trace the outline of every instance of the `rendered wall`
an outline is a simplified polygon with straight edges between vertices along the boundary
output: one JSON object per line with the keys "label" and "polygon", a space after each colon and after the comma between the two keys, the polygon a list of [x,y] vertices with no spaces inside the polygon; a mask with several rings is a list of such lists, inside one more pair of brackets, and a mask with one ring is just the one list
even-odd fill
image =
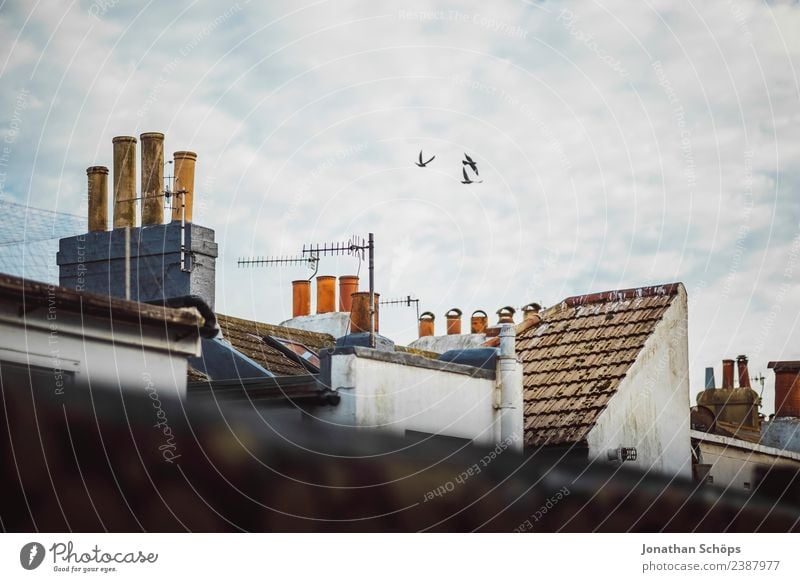
{"label": "rendered wall", "polygon": [[[63,389],[81,389],[106,387],[111,389],[156,390],[159,395],[184,397],[186,392],[187,355],[199,353],[199,339],[197,335],[176,339],[163,326],[145,326],[117,321],[112,324],[109,319],[83,316],[52,307],[33,310],[26,314],[23,322],[13,305],[0,304],[0,361],[54,369],[54,377],[60,373],[63,377]],[[54,384],[54,396],[59,396],[57,380]],[[74,384],[67,379],[70,375],[74,376]]]}
{"label": "rendered wall", "polygon": [[755,482],[754,470],[758,465],[765,466],[786,466],[800,469],[800,454],[784,451],[731,438],[692,431],[693,438],[699,449],[702,463],[712,465],[709,472],[714,485],[747,491],[752,489]]}
{"label": "rendered wall", "polygon": [[441,363],[410,354],[379,352],[365,348],[345,348],[334,350],[330,358],[330,387],[339,389],[342,401],[332,410],[319,412],[323,420],[345,425],[381,429],[401,435],[410,430],[469,439],[480,444],[493,444],[499,441],[499,415],[495,405],[495,373],[466,366]]}
{"label": "rendered wall", "polygon": [[[186,224],[184,235],[187,248],[185,270],[181,270],[181,222],[173,222],[168,224],[131,228],[131,300],[147,302],[188,295],[200,295],[213,309],[215,297],[215,263],[218,252],[213,230],[190,223]],[[57,261],[59,268],[59,285],[72,289],[125,298],[125,229],[117,229],[112,231],[88,233],[60,240]]]}
{"label": "rendered wall", "polygon": [[653,470],[672,475],[691,477],[691,454],[689,414],[690,402],[688,372],[687,297],[682,285],[678,294],[640,353],[587,438],[590,458],[605,460],[609,449],[624,447],[636,447],[638,457],[634,465],[644,470]]}

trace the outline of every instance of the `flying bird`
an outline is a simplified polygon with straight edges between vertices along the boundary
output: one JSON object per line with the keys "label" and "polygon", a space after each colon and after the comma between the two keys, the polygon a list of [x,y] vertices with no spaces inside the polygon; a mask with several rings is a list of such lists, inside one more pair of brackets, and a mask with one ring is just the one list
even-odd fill
{"label": "flying bird", "polygon": [[429,160],[425,161],[423,161],[423,155],[422,150],[420,150],[419,155],[419,161],[415,164],[419,167],[426,167],[427,165],[428,164],[434,160],[436,156],[432,156]]}
{"label": "flying bird", "polygon": [[463,178],[465,178],[460,182],[463,184],[482,183],[483,181],[481,180],[477,181],[471,180],[467,174],[466,168],[462,167]]}
{"label": "flying bird", "polygon": [[479,173],[476,162],[468,155],[465,153],[464,155],[466,159],[462,161],[462,165],[466,166],[470,166],[473,171],[474,171],[476,175],[479,175]]}

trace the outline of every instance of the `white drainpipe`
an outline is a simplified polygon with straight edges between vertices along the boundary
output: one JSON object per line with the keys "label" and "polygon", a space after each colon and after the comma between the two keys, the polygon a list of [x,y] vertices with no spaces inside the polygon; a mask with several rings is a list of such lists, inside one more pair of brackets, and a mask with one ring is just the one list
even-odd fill
{"label": "white drainpipe", "polygon": [[501,324],[500,329],[500,350],[497,368],[497,381],[499,385],[500,442],[505,443],[509,448],[521,451],[523,447],[523,433],[524,429],[523,414],[523,394],[522,369],[517,360],[515,348],[515,326],[511,324]]}

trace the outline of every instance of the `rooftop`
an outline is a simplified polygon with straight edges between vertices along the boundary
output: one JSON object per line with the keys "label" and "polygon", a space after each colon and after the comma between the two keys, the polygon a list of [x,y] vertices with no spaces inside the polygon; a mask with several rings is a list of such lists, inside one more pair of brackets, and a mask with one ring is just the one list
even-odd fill
{"label": "rooftop", "polygon": [[316,353],[325,348],[334,347],[335,339],[331,335],[264,323],[221,314],[216,315],[224,338],[229,341],[232,347],[276,375],[285,376],[308,375],[308,370],[297,358],[274,346],[269,344],[265,338],[272,337],[287,340],[301,344]]}
{"label": "rooftop", "polygon": [[583,441],[616,392],[622,380],[682,287],[679,282],[668,285],[611,291],[571,297],[541,313],[543,321],[535,326],[525,321],[517,328],[517,349],[524,366],[524,401],[525,445],[530,447],[577,443]]}
{"label": "rooftop", "polygon": [[205,321],[194,308],[170,308],[75,290],[30,280],[10,275],[0,274],[0,298],[21,302],[21,315],[36,307],[47,308],[57,308],[77,312],[84,316],[93,316],[134,323],[138,325],[167,325],[180,328],[199,328]]}

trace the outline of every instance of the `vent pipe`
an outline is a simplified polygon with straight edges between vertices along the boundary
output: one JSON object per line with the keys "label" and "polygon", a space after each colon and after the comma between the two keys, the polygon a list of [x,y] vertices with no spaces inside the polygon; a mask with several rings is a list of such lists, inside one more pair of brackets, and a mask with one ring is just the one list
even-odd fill
{"label": "vent pipe", "polygon": [[339,312],[350,312],[352,308],[352,294],[358,291],[359,281],[359,276],[339,276]]}
{"label": "vent pipe", "polygon": [[104,166],[94,166],[87,168],[88,190],[88,227],[89,232],[103,232],[108,230],[108,168]]}
{"label": "vent pipe", "polygon": [[461,335],[461,323],[462,311],[457,308],[452,308],[445,314],[446,320],[446,329],[447,335]]}
{"label": "vent pipe", "polygon": [[722,389],[732,389],[734,386],[734,360],[730,359],[724,359],[722,362]]}
{"label": "vent pipe", "polygon": [[498,324],[514,324],[514,315],[516,311],[513,307],[509,306],[500,308],[497,312],[498,318]]}
{"label": "vent pipe", "polygon": [[488,325],[488,316],[486,312],[482,310],[477,310],[472,313],[471,318],[471,334],[478,334],[485,333],[486,328]]}
{"label": "vent pipe", "polygon": [[751,388],[748,367],[748,358],[744,355],[739,355],[736,360],[737,362],[737,368],[739,380],[739,388]]}
{"label": "vent pipe", "polygon": [[181,220],[182,214],[182,205],[185,205],[185,218],[186,222],[192,222],[193,210],[193,200],[195,176],[195,170],[197,155],[195,152],[187,151],[178,151],[173,153],[174,165],[174,175],[175,177],[173,189],[175,194],[172,204],[172,221]]}
{"label": "vent pipe", "polygon": [[500,443],[504,443],[512,449],[521,452],[523,447],[524,425],[523,409],[524,409],[522,369],[517,363],[515,340],[515,326],[511,324],[501,324],[499,334],[499,351],[497,363],[497,381],[499,385],[500,401],[495,407],[500,415]]}
{"label": "vent pipe", "polygon": [[131,136],[118,136],[113,138],[113,175],[114,193],[113,228],[136,227],[136,138]]}
{"label": "vent pipe", "polygon": [[164,200],[163,196],[164,184],[164,133],[149,132],[140,134],[141,150],[141,213],[143,226],[158,225],[164,223]]}
{"label": "vent pipe", "polygon": [[311,285],[310,281],[304,279],[292,281],[293,317],[298,317],[310,315],[311,309],[311,293],[310,289]]}
{"label": "vent pipe", "polygon": [[[352,301],[350,313],[350,333],[367,333],[371,330],[369,325],[370,319],[369,300],[370,294],[367,290],[363,292],[356,292],[352,294]],[[379,298],[379,293],[374,293],[375,319],[374,332],[379,332],[379,314],[378,310]]]}
{"label": "vent pipe", "polygon": [[431,312],[425,312],[420,315],[419,322],[419,337],[433,336],[435,329],[435,315]]}
{"label": "vent pipe", "polygon": [[532,321],[536,324],[540,323],[542,320],[540,313],[541,309],[541,305],[534,302],[527,305],[522,308],[523,314],[523,319]]}
{"label": "vent pipe", "polygon": [[705,390],[714,390],[716,386],[714,371],[714,367],[705,367]]}
{"label": "vent pipe", "polygon": [[336,276],[317,276],[316,280],[317,284],[317,306],[316,310],[317,314],[327,313],[336,311]]}

